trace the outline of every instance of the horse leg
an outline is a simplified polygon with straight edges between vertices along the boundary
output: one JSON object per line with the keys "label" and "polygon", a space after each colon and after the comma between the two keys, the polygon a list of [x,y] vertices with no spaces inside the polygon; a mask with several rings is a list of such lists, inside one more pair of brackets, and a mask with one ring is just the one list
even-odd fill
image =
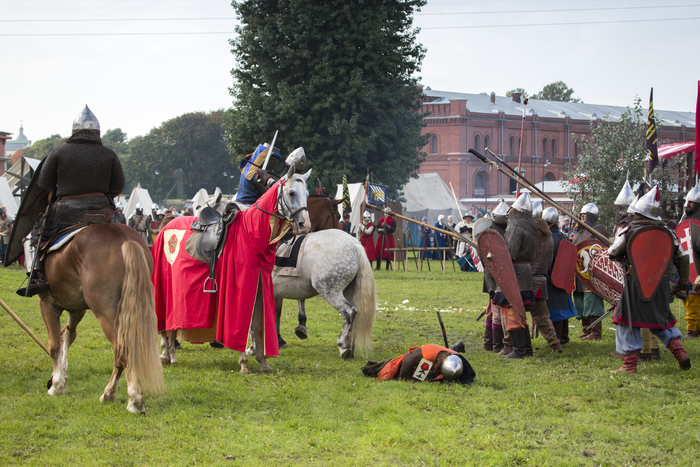
{"label": "horse leg", "polygon": [[169,346],[168,331],[161,331],[160,334],[161,338],[160,342],[160,346],[162,350],[160,357],[160,359],[163,365],[170,365],[170,355]]}
{"label": "horse leg", "polygon": [[263,294],[262,277],[259,275],[258,285],[254,309],[251,328],[256,344],[256,360],[261,364],[261,372],[266,373],[270,373],[273,371],[266,361],[264,352],[263,329],[263,317],[264,311]]}
{"label": "horse leg", "polygon": [[177,330],[169,330],[168,333],[168,350],[171,364],[178,364],[178,361],[175,355],[175,348],[176,344]]}
{"label": "horse leg", "polygon": [[278,341],[279,349],[288,348],[287,342],[282,338],[280,330],[281,315],[282,313],[283,299],[275,297],[275,308],[276,326],[276,330]]}
{"label": "horse leg", "polygon": [[307,332],[306,323],[307,319],[305,311],[305,300],[298,300],[298,325],[294,329],[295,335],[300,339],[306,339],[308,336]]}
{"label": "horse leg", "polygon": [[347,359],[354,358],[354,343],[352,340],[352,326],[358,310],[346,299],[341,290],[323,294],[324,299],[339,312],[343,319],[343,325],[337,343],[340,355],[342,359]]}

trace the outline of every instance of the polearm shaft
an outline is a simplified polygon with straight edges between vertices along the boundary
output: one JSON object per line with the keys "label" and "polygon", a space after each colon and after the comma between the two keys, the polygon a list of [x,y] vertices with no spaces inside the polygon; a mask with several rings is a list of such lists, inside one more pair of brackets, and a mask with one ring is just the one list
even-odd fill
{"label": "polearm shaft", "polygon": [[[524,177],[517,173],[517,177],[500,167],[493,161],[489,160],[477,151],[471,148],[467,151],[472,154],[473,154],[485,163],[495,168],[500,172],[515,181],[521,183],[527,188],[535,192],[548,202],[577,222],[607,247],[611,245],[610,240],[596,230],[585,224],[583,221],[570,211],[554,201],[547,195],[537,188]],[[499,161],[512,170],[504,161],[499,158]]]}
{"label": "polearm shaft", "polygon": [[22,321],[4,302],[5,301],[0,300],[0,304],[7,312],[33,339],[47,354],[47,355],[51,356],[49,351],[47,347],[43,343]]}
{"label": "polearm shaft", "polygon": [[465,241],[478,250],[478,245],[462,236],[449,231],[438,228],[406,217],[398,214],[391,211],[384,211],[380,209],[370,205],[366,206],[380,212],[386,213],[390,215],[413,223],[426,228],[446,234],[455,238],[461,241]]}

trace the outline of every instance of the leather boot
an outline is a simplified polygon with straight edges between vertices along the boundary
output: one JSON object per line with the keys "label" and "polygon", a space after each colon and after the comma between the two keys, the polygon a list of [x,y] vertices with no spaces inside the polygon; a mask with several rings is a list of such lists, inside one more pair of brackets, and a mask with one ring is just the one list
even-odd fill
{"label": "leather boot", "polygon": [[569,320],[567,319],[562,321],[562,331],[560,339],[560,345],[564,345],[570,342],[569,333]]}
{"label": "leather boot", "polygon": [[526,327],[525,354],[526,357],[530,357],[534,354],[532,345],[531,340],[531,335],[529,327]]}
{"label": "leather boot", "polygon": [[699,333],[696,331],[687,331],[685,338],[695,338],[700,337]]}
{"label": "leather boot", "polygon": [[624,355],[623,360],[623,366],[615,370],[611,370],[611,373],[615,373],[625,371],[631,374],[637,373],[637,366],[639,353],[639,350],[637,350],[630,353],[631,354]]}
{"label": "leather boot", "polygon": [[563,350],[560,343],[556,343],[556,344],[550,346],[552,350],[552,353],[562,353],[563,351]]}
{"label": "leather boot", "polygon": [[[527,357],[527,349],[529,337],[529,329],[521,329],[513,330],[509,331],[513,347],[513,351],[504,357],[507,358],[521,359]],[[530,352],[531,350],[531,344],[530,346]]]}
{"label": "leather boot", "polygon": [[660,353],[660,348],[656,347],[658,348],[652,348],[651,351],[651,359],[655,361],[659,361],[661,360]]}
{"label": "leather boot", "polygon": [[560,341],[561,343],[562,337],[563,325],[563,321],[558,321],[552,323],[557,337]]}
{"label": "leather boot", "polygon": [[585,337],[591,333],[586,329],[591,323],[590,319],[582,319],[581,321],[583,333],[576,338],[581,339]]}
{"label": "leather boot", "polygon": [[376,261],[377,265],[376,263],[376,269],[377,271],[381,270],[381,259],[377,259]]}
{"label": "leather boot", "polygon": [[385,260],[386,266],[386,267],[387,272],[390,268],[390,260],[388,259]]}
{"label": "leather boot", "polygon": [[502,327],[492,327],[493,349],[493,353],[499,353],[504,347],[503,339],[504,337],[504,333]]}
{"label": "leather boot", "polygon": [[583,340],[600,340],[602,337],[602,321],[596,324],[591,330],[588,335],[580,338]]}
{"label": "leather boot", "polygon": [[48,292],[49,288],[49,285],[43,270],[39,269],[35,269],[32,278],[31,282],[25,287],[20,288],[15,292],[20,296],[25,297],[29,297],[33,296],[37,294]]}
{"label": "leather boot", "polygon": [[512,343],[510,336],[510,332],[505,330],[504,335],[503,342],[504,346],[503,347],[499,353],[499,355],[505,356],[513,352],[513,348]]}
{"label": "leather boot", "polygon": [[680,369],[687,370],[691,368],[691,362],[681,342],[680,338],[676,338],[669,341],[668,348],[673,354],[676,359],[679,363]]}
{"label": "leather boot", "polygon": [[485,325],[484,339],[483,350],[490,351],[494,350],[493,349],[493,334],[492,325],[491,323],[487,321]]}

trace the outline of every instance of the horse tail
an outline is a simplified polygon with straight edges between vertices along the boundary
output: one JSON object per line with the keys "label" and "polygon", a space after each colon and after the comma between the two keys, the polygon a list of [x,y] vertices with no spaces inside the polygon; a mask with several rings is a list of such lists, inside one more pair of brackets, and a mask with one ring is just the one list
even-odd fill
{"label": "horse tail", "polygon": [[377,305],[377,295],[373,271],[370,263],[366,255],[363,247],[359,242],[355,242],[358,260],[358,264],[357,273],[354,280],[354,287],[350,287],[348,291],[351,296],[347,297],[350,302],[357,308],[357,314],[354,320],[353,325],[351,338],[355,345],[355,348],[361,356],[365,357],[372,347],[372,334]]}
{"label": "horse tail", "polygon": [[153,286],[150,274],[152,263],[150,258],[139,243],[128,239],[121,247],[125,268],[121,291],[121,296],[117,308],[117,360],[123,362],[125,366],[124,370],[128,380],[139,383],[144,391],[154,397],[166,392],[161,362],[158,353],[158,335]]}

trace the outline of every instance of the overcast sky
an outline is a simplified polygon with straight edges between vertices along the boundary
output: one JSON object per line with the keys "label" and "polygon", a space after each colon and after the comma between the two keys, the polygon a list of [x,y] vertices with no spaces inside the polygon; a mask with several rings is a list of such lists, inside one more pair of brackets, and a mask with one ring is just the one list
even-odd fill
{"label": "overcast sky", "polygon": [[[74,118],[86,103],[100,120],[102,130],[121,128],[130,137],[144,135],[167,120],[191,111],[207,111],[230,107],[231,68],[235,66],[228,39],[234,36],[235,14],[227,0],[21,0],[0,0],[0,43],[3,56],[1,69],[0,131],[18,134],[20,122],[32,142],[56,134],[68,136]],[[700,42],[700,0],[551,0],[517,1],[431,0],[415,17],[415,26],[422,28],[418,39],[427,49],[419,81],[435,90],[502,95],[518,86],[533,94],[549,83],[562,80],[586,103],[628,106],[640,95],[646,107],[652,85],[656,109],[695,112],[700,66],[695,50]]]}

